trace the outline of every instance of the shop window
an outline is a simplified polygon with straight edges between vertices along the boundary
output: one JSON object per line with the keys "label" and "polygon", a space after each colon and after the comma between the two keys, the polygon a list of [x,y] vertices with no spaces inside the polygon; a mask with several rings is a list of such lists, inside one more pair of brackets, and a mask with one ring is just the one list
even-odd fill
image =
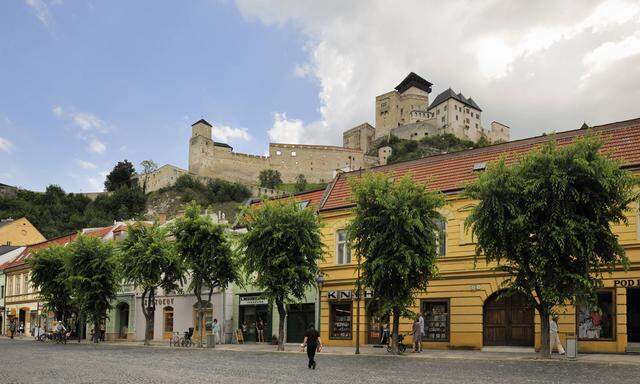
{"label": "shop window", "polygon": [[169,333],[169,332],[173,332],[174,322],[174,312],[173,307],[168,306],[163,309],[164,327],[164,332]]}
{"label": "shop window", "polygon": [[421,309],[424,316],[425,324],[425,334],[422,340],[429,341],[449,341],[449,326],[450,322],[449,315],[449,299],[444,300],[423,300],[421,303]]}
{"label": "shop window", "polygon": [[352,303],[350,302],[338,302],[330,303],[330,339],[337,339],[348,340],[352,339]]}
{"label": "shop window", "polygon": [[577,331],[579,339],[586,340],[614,340],[614,336],[615,310],[614,293],[611,289],[606,291],[601,291],[597,293],[597,304],[582,304],[577,306]]}
{"label": "shop window", "polygon": [[436,235],[437,247],[437,256],[441,257],[446,255],[447,241],[447,224],[444,219],[436,220],[437,231]]}
{"label": "shop window", "polygon": [[338,230],[336,234],[337,254],[337,264],[351,264],[351,253],[350,248],[348,243],[346,230]]}

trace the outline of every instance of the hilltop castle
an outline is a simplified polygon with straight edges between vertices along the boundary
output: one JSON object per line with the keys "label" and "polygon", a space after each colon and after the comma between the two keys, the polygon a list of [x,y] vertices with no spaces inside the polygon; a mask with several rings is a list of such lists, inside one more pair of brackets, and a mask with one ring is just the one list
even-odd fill
{"label": "hilltop castle", "polygon": [[476,141],[483,137],[492,142],[509,140],[509,127],[493,121],[489,129],[483,128],[481,116],[482,110],[472,98],[467,98],[461,93],[456,93],[450,88],[436,96],[433,102],[428,104],[433,84],[412,72],[395,89],[376,97],[375,127],[366,122],[343,132],[343,146],[270,143],[268,157],[235,152],[228,144],[214,141],[211,124],[202,118],[192,125],[192,133],[189,142],[189,162],[188,171],[167,164],[148,176],[147,191],[153,191],[173,184],[179,175],[186,173],[205,178],[218,178],[250,185],[257,185],[260,171],[271,168],[280,172],[282,180],[286,183],[294,182],[296,177],[302,173],[310,183],[327,183],[339,172],[367,168],[386,162],[386,158],[391,154],[389,147],[382,148],[377,156],[366,156],[377,140],[392,135],[403,139],[418,140],[426,136],[449,133],[459,138]]}

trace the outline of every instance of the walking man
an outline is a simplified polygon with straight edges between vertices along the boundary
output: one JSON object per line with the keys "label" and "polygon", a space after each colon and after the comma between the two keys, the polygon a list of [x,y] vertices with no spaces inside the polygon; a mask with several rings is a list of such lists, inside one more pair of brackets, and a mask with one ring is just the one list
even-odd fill
{"label": "walking man", "polygon": [[422,312],[420,312],[418,318],[419,325],[420,329],[420,341],[418,345],[418,352],[422,352],[422,346],[421,342],[423,337],[424,337],[425,331],[425,324],[424,317]]}
{"label": "walking man", "polygon": [[554,353],[553,352],[554,345],[557,345],[557,350],[560,355],[564,355],[565,351],[560,340],[558,333],[558,325],[557,323],[558,319],[558,315],[552,315],[549,320],[550,324],[550,353]]}
{"label": "walking man", "polygon": [[419,353],[420,351],[420,347],[422,336],[422,329],[423,329],[420,324],[420,317],[416,317],[416,318],[412,326],[412,335],[413,353]]}
{"label": "walking man", "polygon": [[307,332],[303,342],[303,347],[307,347],[308,364],[308,368],[312,369],[316,369],[315,355],[317,350],[322,348],[322,344],[319,333],[313,326],[310,326]]}

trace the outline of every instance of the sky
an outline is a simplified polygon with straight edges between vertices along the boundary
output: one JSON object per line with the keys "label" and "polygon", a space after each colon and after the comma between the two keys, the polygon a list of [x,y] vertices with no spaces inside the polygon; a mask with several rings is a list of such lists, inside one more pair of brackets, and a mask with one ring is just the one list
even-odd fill
{"label": "sky", "polygon": [[432,96],[450,87],[475,100],[482,108],[485,127],[494,119],[510,126],[512,139],[577,128],[584,122],[593,125],[640,117],[640,1],[623,0],[539,1],[501,0],[473,1],[371,0],[365,1],[187,0],[183,1],[9,0],[0,2],[0,182],[38,191],[56,183],[69,192],[102,191],[104,178],[117,162],[126,158],[137,166],[146,159],[187,168],[190,125],[202,117],[213,124],[214,140],[230,143],[237,152],[266,154],[269,142],[341,145],[343,131],[363,122],[374,123],[375,96],[391,90],[412,70],[434,84]]}

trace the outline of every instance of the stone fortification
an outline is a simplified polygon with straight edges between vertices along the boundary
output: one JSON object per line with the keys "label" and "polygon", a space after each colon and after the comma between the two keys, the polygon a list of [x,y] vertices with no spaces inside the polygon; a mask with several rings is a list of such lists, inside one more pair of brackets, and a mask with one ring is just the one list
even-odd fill
{"label": "stone fortification", "polygon": [[273,169],[280,172],[282,180],[286,183],[294,182],[299,173],[304,175],[308,182],[315,183],[325,183],[330,181],[339,170],[347,171],[363,168],[373,160],[366,158],[361,150],[324,145],[312,145],[269,143],[269,156],[260,156],[234,152],[232,147],[226,144],[213,141],[211,135],[211,125],[205,120],[200,120],[192,125],[192,134],[189,147],[189,172],[202,177],[212,177],[254,185],[258,183],[258,176],[261,171],[267,169]]}

